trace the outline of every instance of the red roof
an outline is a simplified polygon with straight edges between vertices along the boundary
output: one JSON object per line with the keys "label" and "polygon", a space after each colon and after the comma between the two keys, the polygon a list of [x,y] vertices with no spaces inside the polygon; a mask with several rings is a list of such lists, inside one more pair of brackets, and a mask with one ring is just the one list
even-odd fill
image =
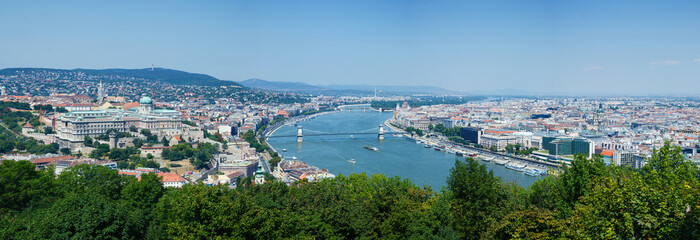
{"label": "red roof", "polygon": [[25,128],[33,128],[33,126],[31,124],[27,123],[22,127]]}
{"label": "red roof", "polygon": [[141,149],[161,149],[170,148],[170,146],[156,146],[152,147],[142,146]]}
{"label": "red roof", "polygon": [[612,157],[614,153],[614,151],[610,150],[603,150],[601,153],[601,155],[608,156],[608,157]]}
{"label": "red roof", "polygon": [[162,172],[158,172],[157,175],[161,177],[162,177],[162,182],[184,182],[185,180],[184,178],[175,173],[165,172],[167,173]]}
{"label": "red roof", "polygon": [[31,160],[32,163],[37,164],[48,163],[61,160],[67,160],[74,159],[76,158],[70,155],[65,155],[63,156],[54,157],[44,158],[39,158]]}
{"label": "red roof", "polygon": [[125,103],[122,108],[125,110],[127,110],[135,107],[139,107],[141,105],[137,102],[131,102],[129,103]]}
{"label": "red roof", "polygon": [[289,117],[289,113],[284,110],[279,110],[277,113],[277,115],[282,115],[286,117]]}
{"label": "red roof", "polygon": [[493,130],[487,130],[484,132],[488,133],[499,134],[514,133],[517,131],[509,131],[501,130],[503,131]]}

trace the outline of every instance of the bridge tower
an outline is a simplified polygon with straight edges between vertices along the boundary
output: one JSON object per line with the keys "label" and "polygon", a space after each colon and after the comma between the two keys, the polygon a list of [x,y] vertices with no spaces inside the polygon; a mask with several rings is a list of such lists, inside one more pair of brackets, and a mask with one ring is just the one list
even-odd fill
{"label": "bridge tower", "polygon": [[298,126],[297,138],[297,142],[303,142],[303,138],[302,127],[300,126]]}
{"label": "bridge tower", "polygon": [[384,140],[384,129],[383,125],[380,125],[379,128],[378,139],[380,140]]}

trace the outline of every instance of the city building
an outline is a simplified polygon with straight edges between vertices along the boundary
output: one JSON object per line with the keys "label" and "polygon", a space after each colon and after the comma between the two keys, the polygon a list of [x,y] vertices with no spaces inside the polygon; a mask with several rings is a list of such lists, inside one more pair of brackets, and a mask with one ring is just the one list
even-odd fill
{"label": "city building", "polygon": [[162,182],[164,187],[166,187],[181,188],[186,182],[186,180],[181,176],[175,173],[167,172],[158,172],[157,175],[162,178],[161,182]]}
{"label": "city building", "polygon": [[133,109],[123,110],[114,109],[82,111],[74,111],[63,114],[56,122],[57,141],[61,147],[75,148],[80,146],[84,140],[85,136],[93,138],[105,133],[111,129],[121,132],[127,132],[133,126],[140,130],[147,129],[152,132],[156,131],[171,130],[180,131],[182,128],[181,112],[170,110],[154,110],[153,101],[148,97],[143,97],[140,101],[140,105],[137,111]]}
{"label": "city building", "polygon": [[613,161],[616,166],[621,166],[636,167],[635,159],[635,155],[631,152],[615,151],[613,154]]}
{"label": "city building", "polygon": [[542,145],[543,149],[547,150],[551,155],[567,155],[582,154],[586,156],[587,158],[591,158],[594,152],[594,144],[590,141],[586,139],[582,138],[560,137],[556,137],[546,136],[542,138]]}
{"label": "city building", "polygon": [[478,144],[479,144],[481,136],[483,133],[481,128],[475,127],[464,127],[460,129],[460,136],[465,140],[471,143]]}

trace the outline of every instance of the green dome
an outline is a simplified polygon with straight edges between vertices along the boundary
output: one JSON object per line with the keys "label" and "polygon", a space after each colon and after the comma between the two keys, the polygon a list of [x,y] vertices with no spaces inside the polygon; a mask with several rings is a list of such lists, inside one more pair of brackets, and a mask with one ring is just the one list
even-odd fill
{"label": "green dome", "polygon": [[142,97],[140,100],[140,104],[152,104],[153,102],[151,98],[149,97]]}

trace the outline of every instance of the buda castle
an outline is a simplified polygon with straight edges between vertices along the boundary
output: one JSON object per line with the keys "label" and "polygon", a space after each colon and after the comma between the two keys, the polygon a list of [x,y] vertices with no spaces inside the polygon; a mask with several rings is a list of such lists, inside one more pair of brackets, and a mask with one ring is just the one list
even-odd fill
{"label": "buda castle", "polygon": [[63,148],[75,148],[81,146],[86,136],[93,138],[105,133],[110,129],[114,129],[120,132],[128,132],[133,125],[139,130],[143,129],[147,129],[153,132],[167,130],[181,131],[182,127],[182,121],[180,112],[171,110],[155,109],[154,104],[152,99],[144,96],[139,101],[140,106],[129,109],[114,109],[83,111],[74,111],[63,114],[56,122],[57,142]]}

